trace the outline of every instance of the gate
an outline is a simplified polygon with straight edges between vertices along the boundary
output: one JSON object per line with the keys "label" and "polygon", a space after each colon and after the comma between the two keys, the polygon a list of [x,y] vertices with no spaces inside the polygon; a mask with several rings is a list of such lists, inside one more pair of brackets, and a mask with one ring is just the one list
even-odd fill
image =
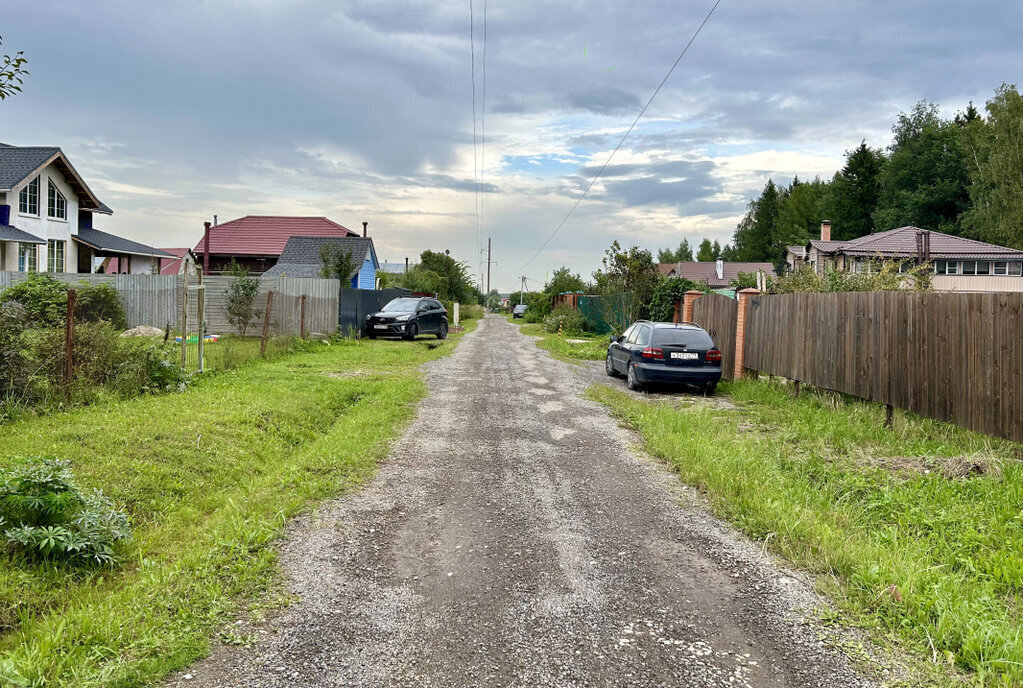
{"label": "gate", "polygon": [[361,335],[364,329],[366,318],[369,314],[378,311],[392,299],[409,295],[410,291],[396,288],[377,290],[366,290],[346,288],[340,289],[338,318],[340,332]]}
{"label": "gate", "polygon": [[181,344],[181,363],[182,369],[189,373],[204,372],[204,349],[206,333],[205,306],[205,285],[196,285],[187,287],[183,294],[181,336],[176,339]]}

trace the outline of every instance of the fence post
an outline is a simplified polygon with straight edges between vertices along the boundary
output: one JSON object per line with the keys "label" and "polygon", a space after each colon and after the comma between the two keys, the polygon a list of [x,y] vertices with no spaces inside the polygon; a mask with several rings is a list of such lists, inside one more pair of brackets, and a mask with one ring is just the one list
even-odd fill
{"label": "fence post", "polygon": [[693,322],[693,310],[696,299],[703,296],[703,292],[696,290],[691,290],[684,293],[683,297],[682,320],[684,322]]}
{"label": "fence post", "polygon": [[65,348],[65,368],[64,375],[66,385],[70,388],[72,382],[73,372],[73,350],[74,314],[77,296],[75,289],[69,289],[67,293],[67,304],[65,334],[66,335]]}
{"label": "fence post", "polygon": [[300,336],[303,340],[306,336],[305,317],[306,313],[306,303],[307,295],[303,293],[300,298]]}
{"label": "fence post", "polygon": [[182,310],[181,333],[181,365],[182,369],[187,371],[187,338],[188,292],[187,269],[182,283]]}
{"label": "fence post", "polygon": [[[197,300],[198,336],[197,340],[198,348],[198,373],[204,373],[204,347],[206,330],[205,309],[205,287],[196,291]],[[202,282],[202,273],[200,273],[200,285]]]}
{"label": "fence post", "polygon": [[267,296],[267,303],[265,313],[260,348],[260,355],[264,357],[267,343],[269,323],[270,319],[274,293],[273,290],[269,290]]}
{"label": "fence post", "polygon": [[749,299],[760,294],[760,290],[750,288],[740,290],[737,294],[738,303],[736,333],[734,370],[733,375],[733,380],[739,380],[743,378],[744,372],[745,333],[748,316],[748,307]]}

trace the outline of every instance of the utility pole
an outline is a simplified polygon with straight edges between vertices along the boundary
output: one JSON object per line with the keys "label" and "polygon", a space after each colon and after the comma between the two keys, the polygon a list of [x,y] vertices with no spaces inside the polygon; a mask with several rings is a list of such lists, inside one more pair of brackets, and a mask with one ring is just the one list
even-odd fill
{"label": "utility pole", "polygon": [[488,296],[490,291],[491,275],[491,238],[488,237],[487,262],[487,272],[486,293]]}
{"label": "utility pole", "polygon": [[521,275],[520,301],[520,306],[523,302],[523,293],[526,289],[526,277]]}

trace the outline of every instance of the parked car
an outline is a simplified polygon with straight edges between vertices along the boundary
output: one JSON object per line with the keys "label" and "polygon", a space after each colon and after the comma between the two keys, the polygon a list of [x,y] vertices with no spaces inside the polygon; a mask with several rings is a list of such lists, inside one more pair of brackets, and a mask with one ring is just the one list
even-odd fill
{"label": "parked car", "polygon": [[435,298],[399,297],[388,302],[380,311],[370,314],[366,320],[365,331],[369,338],[388,336],[396,336],[411,340],[420,334],[435,334],[439,340],[446,338],[449,328],[446,308]]}
{"label": "parked car", "polygon": [[514,318],[523,318],[525,313],[527,309],[527,305],[523,304],[519,304],[514,306],[512,313]]}
{"label": "parked car", "polygon": [[655,383],[684,384],[698,386],[709,394],[713,392],[722,374],[722,355],[707,332],[694,323],[671,323],[640,320],[631,325],[622,335],[612,338],[606,357],[606,372],[611,377],[626,376],[628,389],[636,390],[645,385]]}

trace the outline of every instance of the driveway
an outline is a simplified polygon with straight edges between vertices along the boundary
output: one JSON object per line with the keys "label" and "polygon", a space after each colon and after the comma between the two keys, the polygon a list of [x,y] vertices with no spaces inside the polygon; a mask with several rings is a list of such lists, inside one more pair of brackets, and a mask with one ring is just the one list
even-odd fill
{"label": "driveway", "polygon": [[823,638],[832,633],[805,622],[803,612],[821,604],[806,583],[707,513],[699,497],[636,448],[638,438],[618,427],[601,406],[577,396],[595,379],[591,368],[556,362],[502,317],[489,316],[459,344],[456,353],[426,366],[429,391],[412,426],[366,489],[325,506],[294,529],[282,548],[282,564],[297,601],[263,626],[238,625],[237,633],[257,638],[250,647],[223,646],[170,684],[213,686],[757,686],[869,686]]}

